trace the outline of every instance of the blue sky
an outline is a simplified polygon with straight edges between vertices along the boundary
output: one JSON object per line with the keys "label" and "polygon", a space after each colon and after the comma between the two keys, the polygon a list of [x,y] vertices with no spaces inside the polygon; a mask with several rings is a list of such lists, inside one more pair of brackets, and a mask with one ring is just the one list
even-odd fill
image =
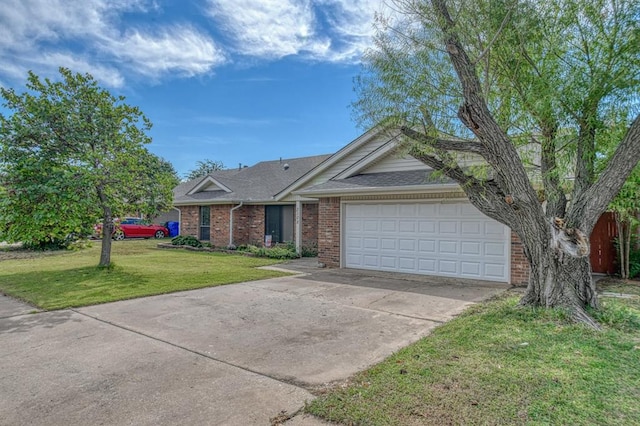
{"label": "blue sky", "polygon": [[362,132],[353,120],[350,104],[355,98],[353,79],[359,72],[359,60],[372,41],[374,13],[384,7],[381,0],[19,0],[0,0],[0,85],[22,91],[29,69],[43,77],[56,77],[59,65],[77,72],[89,72],[111,93],[125,95],[128,103],[140,107],[153,123],[151,151],[172,162],[181,176],[193,167],[199,159],[221,160],[227,167],[237,167],[239,163],[251,165],[259,161],[331,153],[341,148]]}

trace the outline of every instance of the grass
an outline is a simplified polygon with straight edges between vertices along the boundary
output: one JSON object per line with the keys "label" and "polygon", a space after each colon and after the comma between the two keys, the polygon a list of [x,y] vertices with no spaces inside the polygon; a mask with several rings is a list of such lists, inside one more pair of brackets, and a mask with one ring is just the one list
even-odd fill
{"label": "grass", "polygon": [[74,252],[62,252],[58,255],[40,256],[26,259],[6,260],[0,262],[0,291],[28,302],[42,309],[51,310],[90,305],[132,298],[268,278],[285,275],[281,272],[255,269],[278,262],[271,259],[255,258],[216,253],[191,252],[156,248],[157,240],[126,240],[113,243],[112,256],[113,268],[101,269],[97,267],[101,245],[97,241],[90,249]]}
{"label": "grass", "polygon": [[640,295],[640,281],[634,280],[623,280],[616,278],[611,277],[607,277],[598,281],[597,284],[598,290],[609,292],[618,293],[623,293],[636,295]]}
{"label": "grass", "polygon": [[307,412],[335,422],[350,425],[547,425],[553,424],[592,425],[640,424],[640,299],[603,299],[603,310],[596,316],[606,326],[600,332],[570,323],[562,311],[517,307],[517,297],[505,296],[472,308],[456,319],[438,328],[429,336],[401,350],[383,362],[355,376],[347,385],[337,387],[313,401],[306,408]]}

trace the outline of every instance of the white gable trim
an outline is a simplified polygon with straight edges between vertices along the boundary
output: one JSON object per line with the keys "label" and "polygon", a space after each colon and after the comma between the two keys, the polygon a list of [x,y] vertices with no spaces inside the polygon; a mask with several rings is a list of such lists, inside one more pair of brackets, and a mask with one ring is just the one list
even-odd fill
{"label": "white gable trim", "polygon": [[274,196],[274,200],[280,200],[309,182],[314,178],[322,173],[359,148],[372,140],[382,132],[384,131],[382,128],[374,127],[357,138],[337,152],[286,188]]}
{"label": "white gable trim", "polygon": [[232,190],[211,176],[206,176],[202,181],[186,194],[188,195],[192,195],[196,193],[201,192],[205,187],[213,185],[222,190],[228,193],[232,193]]}
{"label": "white gable trim", "polygon": [[383,145],[361,159],[334,177],[333,179],[345,179],[358,174],[367,168],[372,164],[393,152],[397,146],[397,136],[396,136]]}

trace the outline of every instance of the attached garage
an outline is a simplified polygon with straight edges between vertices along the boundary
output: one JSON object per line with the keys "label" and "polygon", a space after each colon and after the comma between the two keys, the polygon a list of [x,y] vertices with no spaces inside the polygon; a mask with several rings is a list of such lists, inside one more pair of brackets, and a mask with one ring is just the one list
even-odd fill
{"label": "attached garage", "polygon": [[343,207],[343,222],[342,261],[343,267],[418,274],[443,276],[504,282],[509,282],[510,229],[484,215],[468,202],[426,202],[386,203],[344,202]]}

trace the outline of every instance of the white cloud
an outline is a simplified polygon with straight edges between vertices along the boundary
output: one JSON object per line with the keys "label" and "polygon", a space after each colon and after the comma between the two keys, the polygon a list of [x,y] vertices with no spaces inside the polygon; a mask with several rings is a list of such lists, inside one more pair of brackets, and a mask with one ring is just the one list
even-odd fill
{"label": "white cloud", "polygon": [[237,52],[244,55],[272,59],[299,54],[313,59],[338,62],[345,61],[351,62],[359,60],[361,55],[371,44],[371,37],[373,33],[373,18],[376,10],[382,10],[384,6],[382,0],[265,0],[258,2],[254,0],[208,0],[208,13],[212,20],[228,33],[234,44]]}
{"label": "white cloud", "polygon": [[79,73],[90,73],[96,80],[109,87],[122,87],[125,82],[124,76],[115,68],[87,62],[84,58],[77,57],[70,53],[57,52],[43,53],[41,66],[55,64],[56,67],[64,67]]}
{"label": "white cloud", "polygon": [[213,42],[207,35],[192,28],[183,26],[177,26],[170,28],[166,28],[157,34],[144,33],[136,30],[130,32],[118,39],[109,40],[105,47],[113,56],[126,60],[141,74],[151,77],[155,77],[169,73],[176,73],[188,77],[209,72],[212,68],[225,62],[225,55]]}
{"label": "white cloud", "polygon": [[314,37],[314,20],[313,11],[309,0],[265,0],[258,2],[254,0],[209,0],[209,14],[218,23],[232,36],[239,52],[246,55],[275,59],[289,55],[297,54],[302,50],[317,50],[314,44],[318,42]]}
{"label": "white cloud", "polygon": [[3,5],[0,9],[0,73],[8,78],[25,80],[27,70],[34,70],[37,74],[54,75],[59,66],[66,66],[80,72],[90,72],[102,83],[116,88],[124,84],[124,73],[159,79],[168,75],[190,76],[208,73],[216,66],[224,62],[224,55],[208,34],[185,25],[159,26],[123,31],[122,13],[129,12],[144,14],[158,9],[158,4],[149,0],[3,0]]}
{"label": "white cloud", "polygon": [[[231,52],[243,56],[242,60],[263,59],[275,60],[290,55],[298,55],[307,59],[332,62],[356,62],[371,44],[374,11],[384,9],[384,0],[204,0],[207,16],[221,38],[217,41],[193,20],[199,18],[192,16],[170,16],[164,13],[158,0],[0,0],[0,77],[5,83],[14,80],[24,81],[28,70],[50,77],[56,75],[59,66],[66,66],[75,71],[91,73],[103,84],[113,87],[123,86],[128,79],[144,78],[154,82],[168,77],[189,77],[211,73],[217,67],[229,61]],[[222,40],[232,45],[225,51],[221,45]]]}
{"label": "white cloud", "polygon": [[383,0],[316,0],[319,8],[323,11],[327,24],[327,30],[331,32],[336,45],[332,52],[334,61],[359,59],[366,50],[372,46],[372,39],[375,33],[374,22],[376,13],[389,14],[390,10]]}

